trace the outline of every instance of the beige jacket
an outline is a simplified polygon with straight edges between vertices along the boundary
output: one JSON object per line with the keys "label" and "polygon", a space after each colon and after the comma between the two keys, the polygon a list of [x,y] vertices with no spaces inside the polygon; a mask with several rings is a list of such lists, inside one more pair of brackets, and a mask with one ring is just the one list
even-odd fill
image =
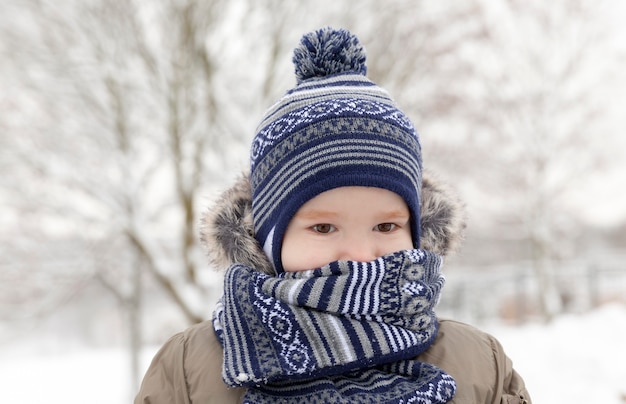
{"label": "beige jacket", "polygon": [[[140,390],[135,400],[134,404],[219,404],[240,403],[245,388],[228,388],[221,379],[222,349],[216,338],[210,320],[196,325],[170,338],[156,355],[145,376]],[[454,377],[457,384],[457,393],[450,403],[470,404],[531,403],[529,395],[525,388],[523,380],[513,369],[511,361],[505,354],[499,342],[493,337],[471,326],[451,320],[441,320],[439,334],[434,344],[416,359],[438,366]]]}
{"label": "beige jacket", "polygon": [[[222,381],[222,348],[215,335],[210,320],[193,326],[169,339],[154,358],[145,376],[134,404],[224,404],[240,402],[245,388],[229,389]],[[531,403],[530,398],[522,379],[514,370],[510,359],[506,356],[500,343],[493,337],[471,326],[451,320],[441,320],[437,341],[416,359],[438,366],[452,376],[457,384],[457,392],[451,403],[466,404],[491,403]],[[225,268],[233,262],[239,262],[272,273],[271,265],[255,240],[251,218],[250,187],[248,178],[245,174],[218,202],[203,218],[202,239],[214,264],[219,268]],[[425,173],[423,183],[421,212],[422,228],[421,248],[445,255],[459,243],[464,225],[460,205],[441,184]]]}

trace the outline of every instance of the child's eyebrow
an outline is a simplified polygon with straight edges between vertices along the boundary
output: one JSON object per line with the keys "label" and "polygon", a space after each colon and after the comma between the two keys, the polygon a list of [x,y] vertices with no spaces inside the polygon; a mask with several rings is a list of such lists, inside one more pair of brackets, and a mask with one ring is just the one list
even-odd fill
{"label": "child's eyebrow", "polygon": [[324,219],[333,219],[339,216],[336,212],[314,209],[308,209],[297,212],[296,216],[301,219],[309,220]]}
{"label": "child's eyebrow", "polygon": [[410,213],[406,211],[402,210],[389,210],[391,211],[386,211],[382,213],[381,213],[380,217],[388,219],[406,219],[410,217]]}

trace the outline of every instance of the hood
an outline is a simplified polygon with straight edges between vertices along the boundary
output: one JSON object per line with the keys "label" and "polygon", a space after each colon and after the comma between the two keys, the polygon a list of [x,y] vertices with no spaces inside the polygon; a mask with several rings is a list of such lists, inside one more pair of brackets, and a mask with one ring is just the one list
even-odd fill
{"label": "hood", "polygon": [[[265,273],[274,274],[273,267],[255,237],[252,216],[252,197],[249,173],[244,173],[238,177],[235,183],[218,198],[214,205],[204,212],[201,218],[200,238],[212,265],[218,269],[225,269],[234,263],[240,263],[254,268]],[[460,244],[465,226],[465,218],[462,205],[447,187],[431,173],[424,170],[420,210],[421,214],[421,229],[420,248],[445,256],[454,251]]]}

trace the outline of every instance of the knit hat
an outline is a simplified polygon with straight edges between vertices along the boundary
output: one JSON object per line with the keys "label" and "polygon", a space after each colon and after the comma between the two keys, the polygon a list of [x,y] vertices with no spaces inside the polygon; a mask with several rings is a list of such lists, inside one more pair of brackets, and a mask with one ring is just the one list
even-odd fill
{"label": "knit hat", "polygon": [[282,238],[292,217],[304,203],[323,192],[343,186],[362,186],[383,188],[400,195],[408,206],[411,216],[412,237],[415,248],[419,248],[420,230],[421,149],[417,133],[407,116],[397,108],[387,92],[366,77],[365,52],[355,36],[343,29],[336,30],[329,27],[304,35],[293,56],[297,84],[267,111],[258,129],[251,148],[251,174],[253,218],[256,236],[277,272],[283,272],[281,257]]}

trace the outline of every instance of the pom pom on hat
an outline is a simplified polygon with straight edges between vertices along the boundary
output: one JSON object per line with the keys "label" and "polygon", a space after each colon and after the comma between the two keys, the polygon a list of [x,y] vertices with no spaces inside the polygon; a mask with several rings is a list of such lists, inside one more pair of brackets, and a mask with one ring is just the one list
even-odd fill
{"label": "pom pom on hat", "polygon": [[308,79],[327,76],[349,72],[365,75],[367,69],[365,63],[366,59],[365,52],[357,37],[346,30],[327,27],[303,36],[299,45],[294,51],[293,60],[297,82],[300,83]]}

